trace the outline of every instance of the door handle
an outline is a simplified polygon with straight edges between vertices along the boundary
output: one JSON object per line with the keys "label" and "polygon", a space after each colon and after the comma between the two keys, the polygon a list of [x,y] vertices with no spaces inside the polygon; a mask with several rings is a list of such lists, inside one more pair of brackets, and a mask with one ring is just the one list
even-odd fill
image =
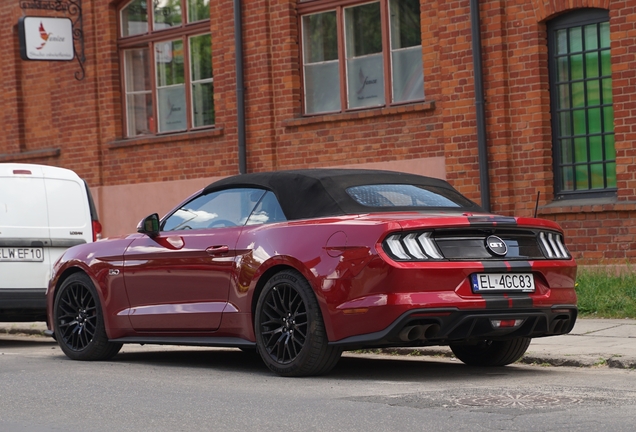
{"label": "door handle", "polygon": [[212,246],[207,248],[206,251],[210,256],[215,256],[227,253],[229,252],[229,246],[225,245],[220,245],[216,246]]}

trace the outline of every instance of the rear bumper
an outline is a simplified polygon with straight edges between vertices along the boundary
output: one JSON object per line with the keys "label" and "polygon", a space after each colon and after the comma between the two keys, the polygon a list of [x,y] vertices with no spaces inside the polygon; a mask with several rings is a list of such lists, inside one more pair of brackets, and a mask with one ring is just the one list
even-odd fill
{"label": "rear bumper", "polygon": [[46,289],[16,289],[4,288],[0,290],[0,321],[8,322],[46,321]]}
{"label": "rear bumper", "polygon": [[[415,309],[403,314],[383,331],[349,337],[329,344],[346,349],[355,349],[389,347],[407,347],[444,345],[482,339],[502,340],[520,337],[542,337],[569,333],[574,326],[578,312],[576,305],[555,305],[549,308],[516,309],[460,310],[456,308],[424,309]],[[493,328],[492,320],[524,320],[517,327]],[[408,331],[414,326],[422,326],[422,333]],[[411,340],[407,336],[418,336]]]}

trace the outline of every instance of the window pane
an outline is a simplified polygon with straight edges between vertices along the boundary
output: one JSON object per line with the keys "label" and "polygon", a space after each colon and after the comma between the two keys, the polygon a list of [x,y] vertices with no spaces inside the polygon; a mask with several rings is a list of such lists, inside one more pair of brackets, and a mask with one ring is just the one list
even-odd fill
{"label": "window pane", "polygon": [[570,57],[570,61],[571,79],[575,80],[584,79],[583,59],[583,55],[574,55]]}
{"label": "window pane", "polygon": [[600,23],[599,27],[601,43],[601,48],[609,48],[610,46],[610,38],[609,23],[607,22],[602,22],[604,23]]}
{"label": "window pane", "polygon": [[603,155],[602,136],[598,135],[596,136],[591,136],[589,140],[590,144],[590,161],[604,161]]}
{"label": "window pane", "polygon": [[575,168],[575,177],[576,179],[575,184],[576,190],[582,190],[589,189],[590,187],[588,179],[588,165],[587,164],[583,165],[577,165]]}
{"label": "window pane", "polygon": [[563,184],[562,186],[562,190],[566,191],[570,191],[574,190],[574,176],[573,169],[571,166],[567,166],[562,168],[562,180]]}
{"label": "window pane", "polygon": [[567,54],[568,50],[567,41],[567,30],[560,30],[556,32],[556,42],[557,48],[556,46],[557,55]]}
{"label": "window pane", "polygon": [[202,229],[219,228],[245,225],[250,214],[265,192],[264,190],[242,188],[219,191],[205,195],[201,195],[184,205],[166,219],[163,225],[163,231],[169,231],[189,229]]}
{"label": "window pane", "polygon": [[573,119],[574,135],[585,135],[587,132],[587,127],[586,114],[585,110],[582,109],[573,111]]}
{"label": "window pane", "polygon": [[575,27],[570,29],[569,30],[569,34],[570,42],[569,51],[570,53],[574,52],[578,52],[582,51],[582,40],[581,27]]}
{"label": "window pane", "polygon": [[603,108],[603,113],[604,119],[603,117],[604,125],[604,132],[613,132],[614,130],[614,119],[613,108],[614,107],[611,106]]}
{"label": "window pane", "polygon": [[181,84],[185,82],[184,69],[184,61],[183,40],[172,41],[155,44],[155,60],[157,79],[157,84],[159,87],[177,84]]}
{"label": "window pane", "polygon": [[341,107],[340,96],[340,85],[339,64],[336,60],[335,62],[319,63],[305,66],[304,70],[305,88],[305,109],[307,113],[315,113],[340,111]]}
{"label": "window pane", "polygon": [[121,10],[121,30],[124,37],[133,35],[146,33],[148,30],[148,21],[147,0],[134,0]]}
{"label": "window pane", "polygon": [[198,81],[212,78],[211,34],[207,34],[190,38],[190,56],[191,77],[192,81]]}
{"label": "window pane", "polygon": [[603,87],[603,104],[612,104],[613,100],[612,86],[612,82],[611,78],[607,78],[609,79],[603,79],[602,85]]}
{"label": "window pane", "polygon": [[576,138],[574,141],[575,146],[574,147],[574,152],[575,162],[588,162],[587,143],[587,138]]}
{"label": "window pane", "polygon": [[585,36],[585,50],[596,50],[598,47],[598,39],[597,24],[593,24],[585,26],[584,30]]}
{"label": "window pane", "polygon": [[335,10],[328,12],[304,16],[302,17],[303,44],[304,64],[336,60],[338,59],[337,26]]}
{"label": "window pane", "polygon": [[129,93],[147,90],[151,90],[150,70],[149,65],[149,49],[145,48],[138,49],[133,49],[124,51],[125,78],[126,92]]}
{"label": "window pane", "polygon": [[558,109],[565,109],[570,108],[570,87],[569,83],[565,83],[567,84],[562,84],[558,85]]}
{"label": "window pane", "polygon": [[420,0],[391,0],[390,6],[391,42],[391,49],[397,49],[411,47],[421,45],[420,4]]}
{"label": "window pane", "polygon": [[617,184],[616,183],[616,164],[614,162],[606,164],[606,175],[607,187],[616,188]]}
{"label": "window pane", "polygon": [[590,164],[591,178],[591,189],[601,189],[605,187],[605,183],[604,164]]}
{"label": "window pane", "polygon": [[399,102],[419,100],[424,99],[423,74],[422,55],[421,46],[416,47],[393,52],[392,55],[392,68],[393,102]]}
{"label": "window pane", "polygon": [[559,117],[559,121],[560,137],[567,137],[572,135],[571,124],[571,111],[568,111],[560,113]]}
{"label": "window pane", "polygon": [[557,73],[557,81],[564,82],[569,80],[569,66],[568,57],[560,57],[556,59]]}
{"label": "window pane", "polygon": [[126,96],[126,111],[127,133],[129,137],[146,134],[154,133],[154,125],[151,82],[149,71],[149,49],[133,49],[124,51],[124,84]]}
{"label": "window pane", "polygon": [[599,76],[599,59],[597,51],[596,52],[586,54],[586,74],[587,78],[593,78]]}
{"label": "window pane", "polygon": [[600,105],[600,96],[599,81],[595,80],[587,81],[587,106],[596,106]]}
{"label": "window pane", "polygon": [[210,13],[209,0],[188,0],[188,22],[193,22],[208,19],[210,18]]}
{"label": "window pane", "polygon": [[347,72],[348,104],[349,108],[354,108],[384,105],[385,101],[384,94],[384,80],[383,57],[381,53],[373,55],[347,60]]}
{"label": "window pane", "polygon": [[346,55],[348,59],[382,52],[382,41],[380,3],[376,2],[359,6],[347,8],[345,10]]}
{"label": "window pane", "polygon": [[602,132],[601,113],[601,108],[588,109],[588,134],[597,134]]}
{"label": "window pane", "polygon": [[154,123],[152,101],[152,96],[150,92],[145,93],[131,94],[126,95],[127,115],[127,136],[131,137],[141,135],[154,133]]}
{"label": "window pane", "polygon": [[610,51],[608,50],[603,50],[605,51],[601,51],[601,68],[602,66],[601,72],[603,76],[610,76],[611,74],[611,62]]}
{"label": "window pane", "polygon": [[158,101],[159,132],[167,132],[187,129],[186,101],[185,94],[185,85],[177,85],[158,89],[157,97]]}
{"label": "window pane", "polygon": [[584,82],[576,82],[572,83],[572,98],[571,102],[573,107],[578,108],[585,106],[585,87]]}
{"label": "window pane", "polygon": [[563,139],[565,140],[561,140],[561,161],[566,164],[569,164],[573,162],[572,153],[572,140],[570,139]]}
{"label": "window pane", "polygon": [[175,26],[179,26],[182,24],[181,11],[181,0],[153,0],[154,31]]}
{"label": "window pane", "polygon": [[215,114],[213,100],[213,82],[205,82],[203,83],[193,84],[192,89],[193,117],[193,126],[198,127],[210,125],[213,125],[215,121]]}

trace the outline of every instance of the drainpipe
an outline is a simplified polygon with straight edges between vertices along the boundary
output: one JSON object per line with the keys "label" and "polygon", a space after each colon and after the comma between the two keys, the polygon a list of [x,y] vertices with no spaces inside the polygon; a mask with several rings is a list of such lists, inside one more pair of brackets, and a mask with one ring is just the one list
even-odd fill
{"label": "drainpipe", "polygon": [[484,94],[483,87],[483,73],[480,30],[479,0],[470,0],[472,46],[474,70],[475,101],[477,128],[478,157],[480,181],[481,201],[482,208],[490,213],[490,199],[487,149]]}
{"label": "drainpipe", "polygon": [[243,54],[242,31],[241,4],[240,0],[233,0],[234,12],[235,47],[236,65],[236,85],[237,107],[238,150],[239,168],[239,174],[244,174],[247,172],[246,163],[246,139],[245,116],[244,84],[243,69]]}

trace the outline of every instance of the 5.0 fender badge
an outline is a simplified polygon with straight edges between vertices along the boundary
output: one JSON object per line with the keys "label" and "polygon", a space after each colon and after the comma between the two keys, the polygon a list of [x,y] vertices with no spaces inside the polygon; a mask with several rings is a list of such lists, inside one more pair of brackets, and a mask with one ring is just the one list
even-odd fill
{"label": "5.0 fender badge", "polygon": [[109,272],[108,272],[110,276],[114,276],[119,274],[121,272],[117,269],[109,269]]}
{"label": "5.0 fender badge", "polygon": [[487,250],[493,255],[498,256],[504,256],[507,254],[508,250],[506,243],[502,239],[497,236],[492,235],[487,237],[485,241],[485,245]]}

